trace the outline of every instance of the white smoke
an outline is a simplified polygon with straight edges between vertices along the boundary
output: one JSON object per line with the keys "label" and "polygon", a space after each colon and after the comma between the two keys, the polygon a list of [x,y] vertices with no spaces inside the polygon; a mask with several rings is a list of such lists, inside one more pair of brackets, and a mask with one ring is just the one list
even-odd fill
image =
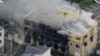
{"label": "white smoke", "polygon": [[[32,12],[34,13],[29,16],[28,15],[28,19],[30,19],[36,22],[43,23],[47,25],[49,25],[54,28],[59,29],[61,29],[67,32],[62,33],[65,34],[66,33],[67,35],[74,36],[79,36],[88,32],[89,29],[93,27],[96,23],[94,19],[93,21],[91,17],[92,15],[92,13],[90,12],[83,11],[79,10],[81,11],[79,17],[78,16],[78,21],[74,22],[71,21],[71,18],[64,16],[59,15],[58,12],[59,8],[61,8],[63,6],[69,7],[74,9],[78,9],[79,7],[78,8],[77,4],[73,3],[72,5],[68,2],[63,1],[65,0],[60,0],[54,1],[56,0],[49,0],[51,1],[47,0],[43,0],[43,3],[42,1],[38,3],[36,3],[35,8],[36,6],[35,11]],[[74,31],[74,34],[71,34],[73,33]],[[72,33],[70,33],[71,31]],[[59,31],[58,32],[59,34]]]}
{"label": "white smoke", "polygon": [[[79,21],[73,22],[71,22],[70,18],[65,16],[61,15],[58,14],[58,9],[62,7],[60,6],[64,6],[66,5],[67,7],[71,7],[77,9],[75,8],[79,8],[79,6],[75,3],[71,4],[69,1],[61,0],[6,0],[8,1],[3,1],[5,2],[4,4],[0,4],[0,15],[1,15],[7,18],[12,18],[23,27],[24,23],[23,25],[23,20],[26,16],[29,20],[32,20],[39,23],[43,23],[47,25],[49,25],[54,28],[58,29],[65,30],[73,31],[79,33],[84,33],[88,30],[87,26],[93,26],[95,23],[96,22],[89,17],[91,16],[87,16],[91,13],[85,12],[82,11],[78,20]],[[68,35],[70,35],[69,33]]]}

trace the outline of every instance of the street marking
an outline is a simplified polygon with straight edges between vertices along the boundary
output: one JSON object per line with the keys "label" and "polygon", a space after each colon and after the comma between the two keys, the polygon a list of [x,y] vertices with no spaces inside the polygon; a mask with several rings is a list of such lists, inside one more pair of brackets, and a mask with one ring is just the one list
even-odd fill
{"label": "street marking", "polygon": [[96,3],[93,5],[99,6],[100,6],[100,5]]}
{"label": "street marking", "polygon": [[100,7],[93,9],[92,11],[99,9]]}
{"label": "street marking", "polygon": [[99,14],[96,18],[95,16],[95,19],[98,19],[100,16]]}
{"label": "street marking", "polygon": [[96,7],[92,5],[90,6],[95,9]]}
{"label": "street marking", "polygon": [[100,8],[100,7],[95,8],[97,7],[94,8],[94,9],[87,8],[89,7],[85,7],[82,9],[86,10],[91,11],[91,12]]}
{"label": "street marking", "polygon": [[[91,10],[93,11],[100,8],[100,5],[95,3],[92,5],[91,6],[95,8],[96,9]],[[94,5],[95,6],[93,6],[93,5]]]}
{"label": "street marking", "polygon": [[90,11],[91,11],[93,10],[87,7],[84,8]]}
{"label": "street marking", "polygon": [[95,9],[91,9],[87,7],[83,7],[84,11],[85,10],[93,11],[100,8],[100,5],[95,3],[89,6]]}

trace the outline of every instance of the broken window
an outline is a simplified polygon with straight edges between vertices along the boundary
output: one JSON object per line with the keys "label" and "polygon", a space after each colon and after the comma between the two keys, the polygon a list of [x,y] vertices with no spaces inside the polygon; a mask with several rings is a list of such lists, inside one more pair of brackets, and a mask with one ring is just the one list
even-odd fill
{"label": "broken window", "polygon": [[85,41],[83,44],[86,48],[87,44]]}
{"label": "broken window", "polygon": [[80,40],[80,38],[78,37],[75,38],[78,40]]}
{"label": "broken window", "polygon": [[93,39],[93,36],[91,36],[90,40],[92,43]]}
{"label": "broken window", "polygon": [[80,48],[80,45],[76,44],[76,48]]}
{"label": "broken window", "polygon": [[87,35],[85,35],[85,40],[87,37]]}

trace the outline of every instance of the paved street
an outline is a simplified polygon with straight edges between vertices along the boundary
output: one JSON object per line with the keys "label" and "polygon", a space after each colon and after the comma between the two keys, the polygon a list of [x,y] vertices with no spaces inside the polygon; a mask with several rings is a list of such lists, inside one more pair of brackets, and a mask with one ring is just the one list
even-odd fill
{"label": "paved street", "polygon": [[93,3],[91,4],[86,6],[81,9],[83,9],[87,11],[96,12],[94,11],[98,10],[99,7],[100,9],[100,5],[96,4],[97,3]]}

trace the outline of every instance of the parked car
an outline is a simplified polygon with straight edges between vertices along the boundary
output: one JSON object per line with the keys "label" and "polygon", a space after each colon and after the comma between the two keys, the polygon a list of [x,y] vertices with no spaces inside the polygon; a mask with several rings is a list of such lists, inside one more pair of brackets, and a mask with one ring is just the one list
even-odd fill
{"label": "parked car", "polygon": [[100,0],[93,0],[98,4],[100,4]]}

